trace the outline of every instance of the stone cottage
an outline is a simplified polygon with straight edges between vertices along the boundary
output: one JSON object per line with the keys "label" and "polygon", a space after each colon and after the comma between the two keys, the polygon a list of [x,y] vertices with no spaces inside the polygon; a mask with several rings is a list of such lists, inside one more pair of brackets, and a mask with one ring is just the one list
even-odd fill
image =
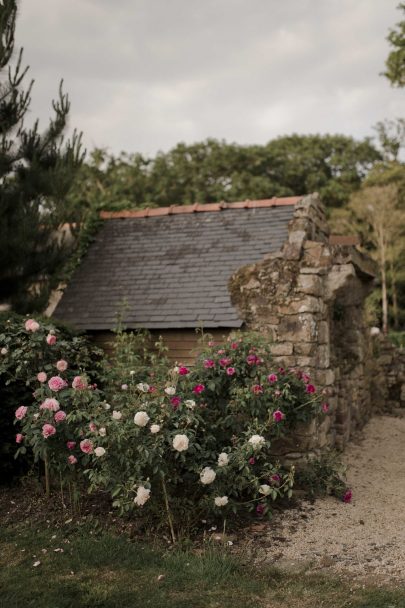
{"label": "stone cottage", "polygon": [[363,316],[364,301],[373,286],[376,270],[373,262],[354,247],[351,240],[330,237],[324,209],[318,196],[314,195],[244,202],[181,206],[135,211],[102,213],[104,224],[56,308],[55,317],[91,334],[100,345],[109,341],[119,313],[128,329],[147,328],[154,334],[163,336],[173,360],[189,364],[192,360],[191,351],[196,344],[196,328],[200,328],[219,338],[238,328],[251,328],[268,335],[275,360],[279,366],[297,366],[309,372],[331,407],[331,415],[318,427],[305,428],[290,444],[281,445],[280,457],[288,461],[298,460],[303,454],[317,454],[327,444],[343,447],[353,430],[362,426],[372,412],[371,377],[376,374],[371,353],[370,333]]}

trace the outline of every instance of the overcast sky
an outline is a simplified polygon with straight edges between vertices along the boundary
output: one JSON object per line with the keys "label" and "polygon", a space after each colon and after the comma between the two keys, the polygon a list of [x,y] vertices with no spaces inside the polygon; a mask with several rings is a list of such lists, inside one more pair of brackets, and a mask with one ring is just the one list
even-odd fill
{"label": "overcast sky", "polygon": [[380,76],[389,48],[385,38],[389,30],[402,16],[396,8],[398,0],[21,0],[16,33],[16,46],[24,46],[25,60],[30,66],[30,75],[35,79],[31,115],[45,125],[61,77],[72,103],[70,125],[83,131],[86,148],[106,147],[112,152],[141,152],[150,156],[159,150],[167,150],[180,141],[190,143],[212,137],[240,143],[264,143],[276,136],[293,133],[342,133],[359,137],[373,134],[372,127],[378,120],[403,116],[404,92],[390,87],[389,82]]}

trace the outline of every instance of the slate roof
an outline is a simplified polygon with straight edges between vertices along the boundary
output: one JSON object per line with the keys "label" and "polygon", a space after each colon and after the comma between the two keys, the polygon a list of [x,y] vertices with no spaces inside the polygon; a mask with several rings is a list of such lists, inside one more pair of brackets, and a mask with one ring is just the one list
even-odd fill
{"label": "slate roof", "polygon": [[192,328],[200,326],[207,328],[238,328],[243,324],[231,303],[227,287],[231,274],[241,266],[260,260],[266,254],[279,249],[287,237],[288,222],[292,219],[295,204],[301,197],[237,203],[165,208],[133,212],[103,213],[104,223],[88,252],[64,293],[54,313],[55,317],[83,330],[110,330],[116,326],[117,313],[122,312],[124,325],[129,328]]}

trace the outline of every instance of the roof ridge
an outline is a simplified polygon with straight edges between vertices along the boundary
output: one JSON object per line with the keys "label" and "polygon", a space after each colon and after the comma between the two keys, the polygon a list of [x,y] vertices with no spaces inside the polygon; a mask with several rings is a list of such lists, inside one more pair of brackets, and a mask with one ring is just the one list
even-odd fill
{"label": "roof ridge", "polygon": [[172,205],[168,207],[150,208],[135,210],[109,211],[100,211],[100,219],[115,219],[138,218],[143,218],[168,215],[205,212],[217,212],[229,209],[248,209],[292,205],[296,204],[302,199],[302,195],[301,196],[289,197],[280,198],[274,197],[270,199],[248,200],[235,202],[203,203],[196,203],[189,205]]}

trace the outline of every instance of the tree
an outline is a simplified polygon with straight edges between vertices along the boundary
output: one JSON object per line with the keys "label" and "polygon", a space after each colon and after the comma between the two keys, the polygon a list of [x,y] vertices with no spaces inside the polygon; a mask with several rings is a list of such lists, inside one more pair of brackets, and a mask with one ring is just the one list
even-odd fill
{"label": "tree", "polygon": [[22,68],[22,50],[19,51],[15,69],[8,66],[14,50],[14,37],[17,8],[16,0],[0,0],[0,302],[8,301],[19,311],[42,308],[46,305],[49,292],[55,280],[55,272],[66,258],[66,244],[58,229],[69,219],[65,209],[64,200],[83,157],[81,152],[80,135],[75,134],[65,143],[63,138],[70,107],[68,96],[63,93],[61,81],[58,99],[52,103],[54,115],[45,131],[40,134],[37,120],[31,128],[26,128],[23,122],[30,105],[33,81],[24,90],[23,83],[29,67]]}
{"label": "tree", "polygon": [[[386,70],[383,75],[389,80],[394,87],[405,87],[405,18],[403,20],[397,23],[395,29],[391,29],[387,38],[392,48],[386,61]],[[398,9],[402,11],[405,17],[405,3],[401,2],[398,6]]]}
{"label": "tree", "polygon": [[405,146],[405,119],[401,118],[394,120],[386,120],[378,122],[374,128],[377,133],[380,146],[383,152],[383,159],[386,161],[398,161],[400,151]]}
{"label": "tree", "polygon": [[366,186],[352,196],[349,207],[355,219],[358,223],[358,230],[363,234],[363,243],[375,257],[378,263],[380,273],[382,297],[382,322],[383,332],[387,334],[388,328],[388,272],[391,271],[391,293],[394,294],[393,303],[396,314],[398,314],[398,307],[396,281],[396,275],[397,265],[404,252],[404,227],[405,211],[399,207],[398,189],[395,184],[380,186]]}

